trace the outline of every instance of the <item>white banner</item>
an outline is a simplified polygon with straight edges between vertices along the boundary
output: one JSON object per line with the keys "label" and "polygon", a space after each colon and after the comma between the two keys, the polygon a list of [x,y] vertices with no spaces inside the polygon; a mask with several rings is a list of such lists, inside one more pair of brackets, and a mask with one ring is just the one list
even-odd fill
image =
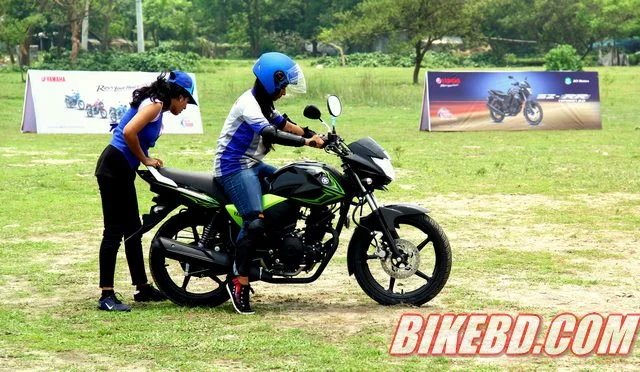
{"label": "white banner", "polygon": [[[23,111],[22,132],[53,133],[109,133],[112,127],[117,124],[122,116],[127,110],[132,99],[132,92],[136,89],[154,82],[160,73],[142,72],[110,72],[78,71],[28,70]],[[186,109],[176,116],[167,111],[163,117],[163,133],[199,134],[203,133],[202,121],[199,106],[188,104]],[[199,103],[195,74],[189,74],[194,82],[193,98]]]}

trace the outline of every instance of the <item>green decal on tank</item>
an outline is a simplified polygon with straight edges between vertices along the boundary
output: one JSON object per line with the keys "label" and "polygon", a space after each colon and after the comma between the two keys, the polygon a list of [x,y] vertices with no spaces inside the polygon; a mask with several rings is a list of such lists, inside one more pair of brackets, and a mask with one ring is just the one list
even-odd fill
{"label": "green decal on tank", "polygon": [[300,198],[298,197],[293,199],[308,203],[310,204],[323,205],[327,204],[331,202],[337,201],[345,197],[345,193],[339,182],[335,179],[333,175],[329,173],[325,173],[327,179],[322,181],[323,185],[322,190],[323,194],[317,198],[313,199]]}
{"label": "green decal on tank", "polygon": [[[262,196],[262,200],[263,210],[266,210],[288,199],[272,194],[267,194]],[[242,218],[239,213],[236,207],[232,204],[227,204],[229,205],[225,205],[225,208],[234,221],[240,226],[242,225]]]}

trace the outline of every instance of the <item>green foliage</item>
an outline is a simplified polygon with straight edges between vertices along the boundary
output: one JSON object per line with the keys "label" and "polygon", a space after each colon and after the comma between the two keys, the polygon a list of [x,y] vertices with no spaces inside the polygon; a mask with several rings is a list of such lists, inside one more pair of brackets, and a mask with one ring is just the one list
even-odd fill
{"label": "green foliage", "polygon": [[165,51],[158,49],[143,53],[86,52],[81,52],[78,57],[75,65],[72,65],[69,55],[69,51],[54,51],[54,53],[43,53],[43,62],[39,65],[33,66],[40,69],[61,70],[111,71],[159,71],[177,69],[191,71],[195,69],[200,59],[199,55],[190,52],[184,53],[173,51]]}
{"label": "green foliage", "polygon": [[[377,52],[373,53],[356,53],[345,55],[347,67],[414,67],[416,58],[415,53],[401,54],[397,53],[391,54]],[[425,54],[420,67],[439,68],[454,68],[462,65],[468,67],[477,67],[489,65],[484,63],[478,62],[469,57],[466,57],[448,52],[438,52],[430,51]],[[322,65],[326,67],[334,67],[341,66],[340,57],[336,56],[326,56],[318,59],[312,64],[317,65]]]}
{"label": "green foliage", "polygon": [[278,51],[293,56],[303,54],[305,51],[305,41],[297,32],[286,31],[282,32],[275,32],[267,34],[262,41],[262,52],[273,51]]}
{"label": "green foliage", "polygon": [[511,53],[505,53],[503,57],[504,63],[508,66],[512,66],[516,64],[517,60],[517,58],[515,54]]}
{"label": "green foliage", "polygon": [[574,47],[570,45],[564,44],[551,49],[545,56],[545,67],[547,71],[581,71],[583,67],[583,64]]}

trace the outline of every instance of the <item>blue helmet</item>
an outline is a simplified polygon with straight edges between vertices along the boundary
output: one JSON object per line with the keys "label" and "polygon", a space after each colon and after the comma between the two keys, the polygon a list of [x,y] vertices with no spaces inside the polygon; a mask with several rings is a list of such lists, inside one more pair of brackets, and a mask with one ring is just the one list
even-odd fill
{"label": "blue helmet", "polygon": [[255,63],[253,67],[253,72],[256,77],[264,87],[269,95],[273,95],[281,89],[286,88],[295,92],[302,93],[306,93],[306,82],[302,70],[298,64],[294,62],[291,58],[284,54],[276,52],[269,52],[261,55]]}

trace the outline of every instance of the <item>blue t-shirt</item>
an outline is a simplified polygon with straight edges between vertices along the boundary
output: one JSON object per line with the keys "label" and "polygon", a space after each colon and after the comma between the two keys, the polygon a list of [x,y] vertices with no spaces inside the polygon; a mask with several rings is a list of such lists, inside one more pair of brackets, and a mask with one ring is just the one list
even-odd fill
{"label": "blue t-shirt", "polygon": [[[153,103],[149,97],[141,102],[138,108],[130,107],[126,113],[123,116],[119,124],[113,131],[113,136],[110,144],[122,152],[132,168],[135,169],[139,166],[140,161],[129,148],[125,140],[123,133],[124,128],[135,115],[139,109]],[[137,134],[140,145],[145,155],[148,156],[148,149],[155,146],[156,140],[160,135],[162,127],[162,119],[163,113],[162,111]]]}

